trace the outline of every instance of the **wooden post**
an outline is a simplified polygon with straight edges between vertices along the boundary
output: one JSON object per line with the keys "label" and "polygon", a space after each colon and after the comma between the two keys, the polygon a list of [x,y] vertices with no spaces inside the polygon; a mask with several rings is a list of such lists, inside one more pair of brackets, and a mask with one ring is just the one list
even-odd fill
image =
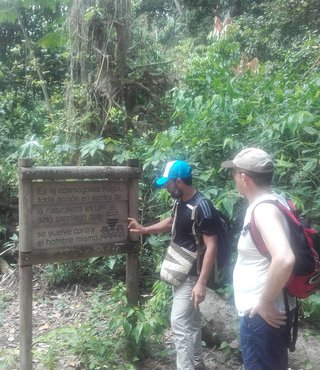
{"label": "wooden post", "polygon": [[[32,370],[32,265],[19,268],[19,296],[20,326],[20,370]],[[22,167],[32,167],[32,160],[28,159],[21,159],[19,162],[19,213],[20,217],[19,222],[19,260],[23,259],[27,260],[32,250],[31,235],[31,216],[32,195],[31,190],[32,184],[32,180],[22,181],[20,171]]]}
{"label": "wooden post", "polygon": [[[126,268],[126,281],[127,295],[128,303],[135,305],[138,303],[139,297],[139,275],[140,271],[139,266],[139,255],[137,252],[127,253]],[[129,199],[129,217],[138,219],[139,188],[138,183],[138,179],[134,178],[130,178],[128,183]],[[138,167],[139,163],[137,159],[128,161],[128,165],[134,167]],[[139,242],[139,236],[130,233],[129,237],[131,241]]]}

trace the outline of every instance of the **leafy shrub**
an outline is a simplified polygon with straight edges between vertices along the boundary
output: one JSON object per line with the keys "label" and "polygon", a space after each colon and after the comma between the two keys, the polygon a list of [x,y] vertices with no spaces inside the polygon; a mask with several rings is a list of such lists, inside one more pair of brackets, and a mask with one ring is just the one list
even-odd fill
{"label": "leafy shrub", "polygon": [[304,319],[306,323],[311,324],[319,329],[320,327],[320,294],[315,294],[317,295],[312,295],[306,299],[305,300],[301,300],[301,315],[303,319]]}
{"label": "leafy shrub", "polygon": [[163,331],[167,326],[167,313],[170,291],[164,284],[157,282],[154,287],[152,299],[137,306],[128,305],[126,297],[125,284],[119,283],[113,288],[110,295],[101,287],[97,290],[88,301],[86,307],[90,312],[85,323],[75,323],[69,327],[53,330],[36,338],[34,345],[35,349],[35,358],[47,369],[55,369],[59,358],[66,356],[75,355],[87,369],[113,369],[118,370],[135,368],[133,364],[146,355],[153,345],[159,346],[158,342]]}
{"label": "leafy shrub", "polygon": [[[312,36],[293,51],[287,51],[285,64],[279,66],[276,71],[267,64],[261,64],[258,75],[249,71],[239,75],[234,72],[234,67],[240,63],[241,54],[240,43],[225,40],[217,41],[199,50],[189,58],[189,70],[185,79],[185,87],[173,89],[167,99],[174,107],[173,126],[155,135],[145,135],[144,142],[140,139],[134,140],[130,150],[133,155],[141,159],[145,173],[143,181],[149,182],[145,187],[148,193],[147,198],[159,201],[155,214],[164,213],[166,203],[160,202],[161,192],[153,192],[150,188],[157,173],[169,159],[180,158],[189,161],[194,169],[195,182],[199,189],[205,191],[218,206],[232,218],[237,216],[234,212],[239,197],[234,189],[233,182],[228,180],[220,169],[221,161],[232,156],[245,146],[259,146],[272,154],[277,159],[276,167],[275,182],[279,190],[289,193],[299,204],[303,205],[315,222],[320,224],[319,173],[319,115],[318,94],[320,78],[318,68],[310,63],[304,64],[306,54],[317,53],[319,37]],[[148,141],[153,138],[152,148]]]}
{"label": "leafy shrub", "polygon": [[124,278],[124,270],[123,268],[125,256],[121,255],[112,256],[104,258],[102,257],[95,257],[84,260],[81,260],[63,263],[56,263],[48,265],[44,271],[44,276],[49,286],[59,286],[67,284],[71,284],[85,282],[95,283],[100,282],[111,284],[116,279]]}

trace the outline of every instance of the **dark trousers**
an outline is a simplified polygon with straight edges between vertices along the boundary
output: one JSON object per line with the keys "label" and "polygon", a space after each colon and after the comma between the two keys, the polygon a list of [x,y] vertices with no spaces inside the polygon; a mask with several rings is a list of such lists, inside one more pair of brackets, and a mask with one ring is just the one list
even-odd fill
{"label": "dark trousers", "polygon": [[240,338],[243,361],[245,370],[287,370],[288,366],[288,351],[287,347],[288,343],[288,332],[286,324],[278,328],[272,327],[257,314],[251,318],[247,315],[240,318]]}

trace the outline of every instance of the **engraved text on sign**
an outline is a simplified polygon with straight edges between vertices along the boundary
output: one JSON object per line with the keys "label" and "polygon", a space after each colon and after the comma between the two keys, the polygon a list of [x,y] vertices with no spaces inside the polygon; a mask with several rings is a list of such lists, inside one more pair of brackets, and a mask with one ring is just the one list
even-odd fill
{"label": "engraved text on sign", "polygon": [[33,231],[32,240],[35,249],[47,249],[59,247],[70,247],[74,246],[102,244],[110,242],[122,242],[127,240],[128,196],[128,186],[126,181],[102,181],[78,181],[56,182],[33,182],[32,187],[32,226]]}

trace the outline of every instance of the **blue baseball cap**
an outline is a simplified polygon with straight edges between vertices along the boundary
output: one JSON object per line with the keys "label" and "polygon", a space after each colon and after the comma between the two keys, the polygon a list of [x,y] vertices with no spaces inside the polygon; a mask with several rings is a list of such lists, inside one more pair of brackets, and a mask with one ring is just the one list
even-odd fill
{"label": "blue baseball cap", "polygon": [[155,181],[156,186],[158,187],[162,187],[171,179],[184,178],[188,178],[192,177],[191,173],[192,169],[190,165],[186,162],[181,160],[174,160],[176,161],[171,161],[167,163],[166,167],[162,176]]}

